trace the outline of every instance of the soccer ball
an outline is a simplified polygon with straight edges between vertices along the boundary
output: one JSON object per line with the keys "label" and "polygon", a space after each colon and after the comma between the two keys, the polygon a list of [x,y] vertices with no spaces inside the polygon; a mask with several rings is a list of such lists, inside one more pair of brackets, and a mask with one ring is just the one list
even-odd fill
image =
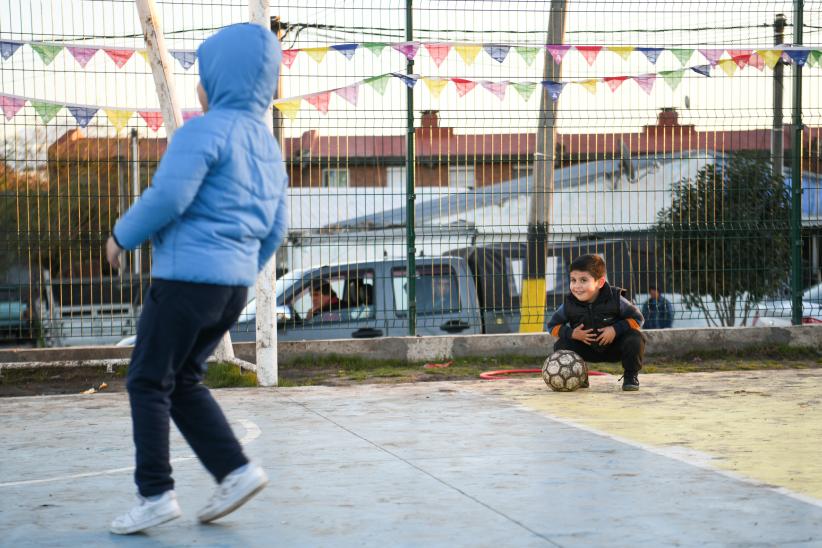
{"label": "soccer ball", "polygon": [[584,360],[577,354],[570,350],[559,350],[550,355],[545,361],[542,370],[543,379],[552,390],[561,392],[576,391],[588,378],[588,369]]}

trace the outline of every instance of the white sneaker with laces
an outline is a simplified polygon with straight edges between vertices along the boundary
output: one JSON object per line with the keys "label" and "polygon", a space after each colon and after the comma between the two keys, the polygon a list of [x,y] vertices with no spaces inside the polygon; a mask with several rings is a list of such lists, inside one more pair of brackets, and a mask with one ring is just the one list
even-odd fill
{"label": "white sneaker with laces", "polygon": [[135,533],[161,524],[177,518],[182,515],[174,490],[168,490],[158,498],[152,497],[151,500],[138,495],[140,503],[129,511],[113,520],[109,528],[112,533],[124,535]]}
{"label": "white sneaker with laces", "polygon": [[249,463],[232,472],[224,478],[205,507],[198,512],[197,517],[201,523],[208,523],[229,514],[244,504],[265,487],[268,482],[268,477],[259,465],[253,463]]}

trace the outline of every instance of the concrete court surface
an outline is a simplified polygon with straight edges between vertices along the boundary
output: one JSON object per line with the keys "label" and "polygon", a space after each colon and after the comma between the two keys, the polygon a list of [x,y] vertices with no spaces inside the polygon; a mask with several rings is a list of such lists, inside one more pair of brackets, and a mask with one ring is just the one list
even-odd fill
{"label": "concrete court surface", "polygon": [[243,509],[208,527],[195,524],[194,513],[211,493],[212,482],[176,432],[172,440],[175,476],[184,517],[140,535],[120,537],[107,533],[109,519],[132,504],[130,421],[125,393],[0,399],[0,545],[9,546],[803,546],[822,546],[822,370],[641,376],[642,391],[622,394],[615,377],[593,377],[591,389],[565,394],[551,392],[540,379],[276,389],[236,389],[215,391],[250,455],[263,463],[273,482]]}

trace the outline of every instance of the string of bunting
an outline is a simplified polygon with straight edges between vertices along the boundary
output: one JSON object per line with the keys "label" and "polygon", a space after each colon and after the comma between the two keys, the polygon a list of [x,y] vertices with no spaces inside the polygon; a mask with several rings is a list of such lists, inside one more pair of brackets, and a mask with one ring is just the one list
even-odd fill
{"label": "string of bunting", "polygon": [[[560,45],[528,46],[492,43],[459,43],[410,41],[394,43],[383,42],[347,43],[326,46],[283,50],[282,60],[283,66],[290,68],[301,52],[320,64],[329,51],[334,51],[350,61],[358,50],[367,50],[376,56],[381,56],[386,49],[395,50],[411,61],[424,49],[438,68],[453,50],[467,65],[473,65],[481,51],[498,63],[504,62],[512,50],[530,66],[543,48],[547,49],[557,63],[561,63],[569,51],[576,51],[591,66],[602,51],[608,51],[627,61],[634,51],[643,54],[651,64],[656,64],[662,52],[670,52],[684,67],[696,51],[714,66],[727,53],[732,58],[743,56],[761,58],[766,64],[773,65],[781,58],[785,62],[813,66],[822,64],[822,50],[818,47],[792,46],[785,45],[743,49],[730,49],[722,47],[670,48],[616,45]],[[148,61],[146,50],[141,48],[115,48],[87,44],[77,45],[49,42],[9,40],[0,40],[0,56],[6,61],[25,44],[38,54],[45,65],[50,65],[62,50],[67,50],[80,66],[84,68],[100,50],[121,69],[136,53]],[[196,50],[170,49],[170,53],[184,70],[188,70],[196,63]]]}
{"label": "string of bunting", "polygon": [[[625,81],[632,80],[645,94],[650,94],[660,77],[672,90],[677,89],[685,74],[691,72],[709,78],[713,69],[717,67],[730,77],[748,66],[763,71],[765,66],[773,68],[777,61],[766,57],[755,60],[752,54],[744,53],[728,59],[719,59],[714,63],[689,66],[676,69],[630,76],[626,75],[556,81],[505,80],[501,81],[455,77],[444,77],[411,75],[394,72],[370,77],[342,87],[274,101],[273,106],[290,119],[296,119],[304,101],[323,114],[327,114],[330,108],[332,95],[338,96],[353,106],[358,106],[361,85],[367,85],[382,96],[392,78],[400,80],[411,89],[421,80],[436,101],[448,84],[453,84],[460,99],[479,86],[499,99],[504,100],[510,86],[525,101],[529,100],[538,86],[544,87],[553,101],[557,101],[568,85],[580,86],[593,95],[602,84],[615,93]],[[81,127],[86,127],[101,110],[117,130],[122,130],[136,113],[155,133],[163,123],[162,115],[159,109],[126,109],[119,107],[96,106],[57,102],[0,93],[0,106],[6,118],[11,121],[28,102],[43,123],[47,124],[65,107]],[[183,117],[185,121],[202,114],[199,109],[183,109]]]}

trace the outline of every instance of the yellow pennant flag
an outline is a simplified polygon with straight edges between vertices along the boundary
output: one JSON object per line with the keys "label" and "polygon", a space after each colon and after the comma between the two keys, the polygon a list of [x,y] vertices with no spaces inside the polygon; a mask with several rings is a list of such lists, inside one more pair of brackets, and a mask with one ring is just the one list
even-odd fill
{"label": "yellow pennant flag", "polygon": [[429,90],[434,99],[439,99],[440,95],[442,91],[446,86],[450,80],[445,78],[435,78],[423,77],[422,79]]}
{"label": "yellow pennant flag", "polygon": [[466,64],[472,65],[481,49],[481,45],[458,45],[453,47]]}
{"label": "yellow pennant flag", "polygon": [[631,53],[635,50],[635,46],[610,46],[606,48],[612,52],[616,53],[625,60],[629,58]]}
{"label": "yellow pennant flag", "polygon": [[133,111],[124,110],[104,109],[109,120],[118,132],[124,129],[129,120],[133,116]]}
{"label": "yellow pennant flag", "polygon": [[329,47],[316,47],[312,48],[301,48],[301,50],[310,56],[316,63],[321,63],[329,50]]}
{"label": "yellow pennant flag", "polygon": [[767,50],[756,50],[756,53],[763,59],[765,63],[770,69],[774,69],[782,54],[782,51],[778,49],[773,50],[769,49]]}
{"label": "yellow pennant flag", "polygon": [[279,101],[274,103],[275,107],[291,120],[295,120],[297,116],[300,109],[301,104],[301,100],[299,98],[286,101]]}
{"label": "yellow pennant flag", "polygon": [[579,86],[580,85],[585,88],[588,92],[592,94],[596,94],[598,81],[595,79],[590,79],[579,82]]}
{"label": "yellow pennant flag", "polygon": [[733,76],[736,71],[738,67],[737,63],[732,59],[720,59],[717,63],[728,76]]}
{"label": "yellow pennant flag", "polygon": [[143,58],[146,63],[149,63],[149,60],[148,51],[144,49],[140,49],[142,50],[137,50],[137,53]]}

